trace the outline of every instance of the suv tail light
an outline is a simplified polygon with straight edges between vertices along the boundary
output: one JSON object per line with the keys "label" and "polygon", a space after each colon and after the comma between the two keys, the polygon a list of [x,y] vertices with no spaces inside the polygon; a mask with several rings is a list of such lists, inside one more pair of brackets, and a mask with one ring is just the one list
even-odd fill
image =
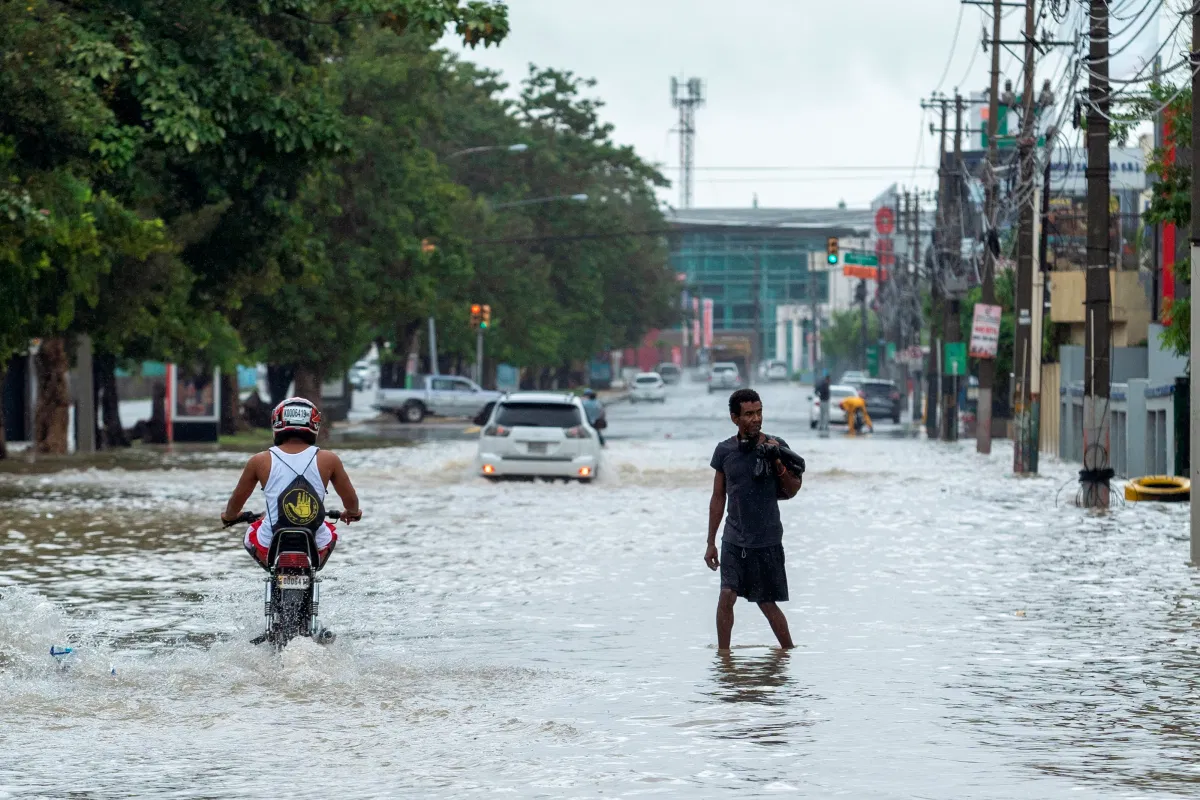
{"label": "suv tail light", "polygon": [[589,435],[582,426],[574,426],[564,430],[564,435],[569,439],[580,439],[589,438]]}
{"label": "suv tail light", "polygon": [[897,391],[893,391],[891,394],[891,399],[894,400],[899,400],[900,398],[900,393]]}
{"label": "suv tail light", "polygon": [[494,437],[505,437],[509,436],[512,429],[501,425],[490,425],[484,432],[485,436]]}

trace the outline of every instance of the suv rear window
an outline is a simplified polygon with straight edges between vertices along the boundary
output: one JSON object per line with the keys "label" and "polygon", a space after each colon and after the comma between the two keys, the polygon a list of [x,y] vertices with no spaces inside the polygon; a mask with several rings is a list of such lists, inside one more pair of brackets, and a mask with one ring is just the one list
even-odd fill
{"label": "suv rear window", "polygon": [[881,383],[872,383],[868,382],[863,384],[863,389],[866,394],[876,396],[890,396],[893,392],[897,390],[895,386],[891,384]]}
{"label": "suv rear window", "polygon": [[737,372],[737,367],[730,365],[718,365],[714,366],[712,371],[715,373],[720,372]]}
{"label": "suv rear window", "polygon": [[508,403],[500,405],[495,420],[496,424],[508,427],[535,427],[570,428],[581,424],[579,409],[572,405],[561,403]]}
{"label": "suv rear window", "polygon": [[659,383],[661,379],[657,376],[642,376],[635,379],[636,384],[655,385]]}

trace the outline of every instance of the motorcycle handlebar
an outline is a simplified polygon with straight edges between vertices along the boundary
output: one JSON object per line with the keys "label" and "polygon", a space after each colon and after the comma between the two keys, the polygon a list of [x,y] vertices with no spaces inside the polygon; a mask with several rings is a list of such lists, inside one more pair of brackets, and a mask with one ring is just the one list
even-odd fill
{"label": "motorcycle handlebar", "polygon": [[[245,511],[241,513],[234,519],[227,522],[223,522],[223,526],[227,528],[240,523],[252,523],[263,517],[263,513]],[[341,520],[342,512],[338,510],[326,511],[325,516],[330,519],[337,520]]]}

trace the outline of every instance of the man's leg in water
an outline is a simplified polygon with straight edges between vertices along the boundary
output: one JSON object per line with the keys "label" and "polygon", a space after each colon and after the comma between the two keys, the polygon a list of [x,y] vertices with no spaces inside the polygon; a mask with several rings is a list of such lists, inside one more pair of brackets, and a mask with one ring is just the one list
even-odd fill
{"label": "man's leg in water", "polygon": [[791,637],[787,620],[782,611],[775,602],[762,602],[758,604],[767,619],[782,648],[786,650],[794,647]]}
{"label": "man's leg in water", "polygon": [[719,651],[726,651],[730,650],[731,633],[734,621],[734,607],[737,597],[736,591],[728,587],[721,587],[716,616],[716,620]]}

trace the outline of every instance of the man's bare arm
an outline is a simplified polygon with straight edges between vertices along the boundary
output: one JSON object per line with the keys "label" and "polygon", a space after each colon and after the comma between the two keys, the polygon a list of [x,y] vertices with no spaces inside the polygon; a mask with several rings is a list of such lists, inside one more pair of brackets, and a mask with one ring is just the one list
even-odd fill
{"label": "man's bare arm", "polygon": [[[780,484],[786,499],[791,499],[798,493],[802,486],[802,476],[795,475],[785,468],[783,468],[779,475]],[[777,462],[781,468],[782,462]]]}
{"label": "man's bare arm", "polygon": [[362,514],[359,505],[359,498],[340,459],[336,454],[326,451],[333,461],[330,482],[342,501],[344,507],[341,518],[344,522],[349,523],[361,519]]}
{"label": "man's bare arm", "polygon": [[221,516],[222,522],[228,522],[236,518],[260,481],[259,474],[259,464],[262,454],[256,454],[248,460],[227,504],[225,510]]}
{"label": "man's bare arm", "polygon": [[719,557],[715,542],[717,532],[724,514],[726,499],[726,479],[723,472],[717,471],[714,477],[713,490],[709,506],[709,522],[705,560],[710,569],[716,570],[720,566]]}

